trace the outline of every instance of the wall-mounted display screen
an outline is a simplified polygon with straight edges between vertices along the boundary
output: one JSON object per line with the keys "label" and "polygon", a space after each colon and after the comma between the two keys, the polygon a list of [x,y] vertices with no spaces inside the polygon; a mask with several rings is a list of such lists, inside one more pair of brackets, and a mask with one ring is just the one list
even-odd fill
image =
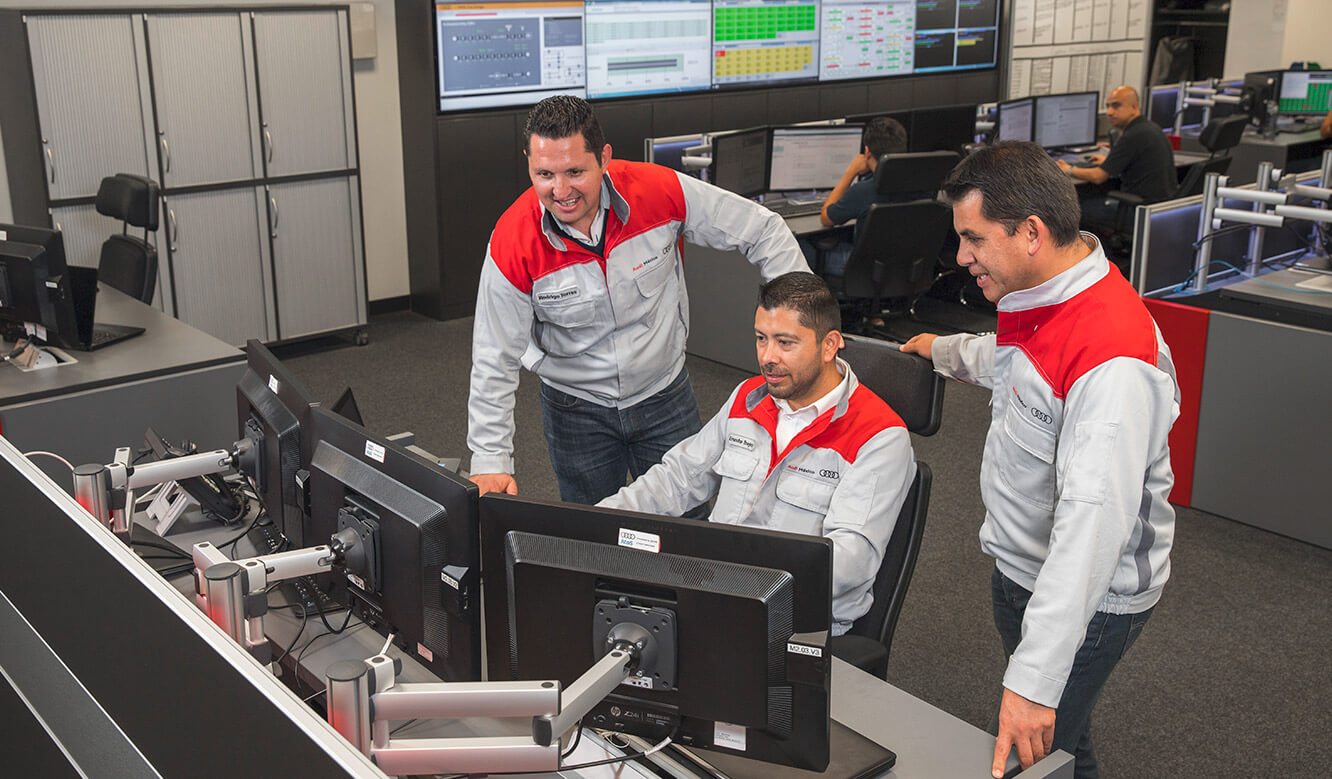
{"label": "wall-mounted display screen", "polygon": [[832,81],[995,67],[1000,0],[472,0],[436,4],[435,31],[440,112],[529,105],[557,93],[594,99],[797,82]]}

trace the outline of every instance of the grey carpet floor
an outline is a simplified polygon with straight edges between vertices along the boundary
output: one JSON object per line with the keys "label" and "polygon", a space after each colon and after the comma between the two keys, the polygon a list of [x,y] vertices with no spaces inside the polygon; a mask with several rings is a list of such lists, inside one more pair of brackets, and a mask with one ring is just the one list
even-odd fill
{"label": "grey carpet floor", "polygon": [[[1325,777],[1332,774],[1332,552],[1190,509],[1179,509],[1171,579],[1151,621],[1105,687],[1093,719],[1093,734],[1104,777]],[[983,514],[978,485],[979,463],[988,418],[988,392],[951,382],[946,390],[943,426],[933,438],[914,438],[917,457],[931,465],[935,479],[922,550],[892,648],[888,680],[908,692],[978,727],[986,727],[999,698],[1004,663],[988,605],[991,560],[981,553],[976,536]],[[471,319],[439,322],[402,311],[373,318],[367,347],[324,341],[290,345],[277,352],[319,400],[330,404],[348,385],[353,388],[368,428],[384,433],[414,431],[419,445],[439,456],[466,456],[466,404],[470,358]],[[521,494],[542,499],[559,498],[542,433],[537,379],[524,372],[517,397],[516,470]],[[713,414],[746,373],[692,356],[687,364],[704,419]],[[988,766],[977,766],[977,776],[988,775]]]}

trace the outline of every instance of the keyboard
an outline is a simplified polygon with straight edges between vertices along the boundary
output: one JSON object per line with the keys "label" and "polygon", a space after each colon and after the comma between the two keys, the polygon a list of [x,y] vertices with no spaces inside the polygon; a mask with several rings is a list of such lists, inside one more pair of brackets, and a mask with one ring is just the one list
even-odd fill
{"label": "keyboard", "polygon": [[1079,168],[1091,168],[1099,166],[1096,163],[1088,159],[1078,159],[1070,163],[1072,167]]}
{"label": "keyboard", "polygon": [[802,202],[785,201],[777,203],[764,204],[771,210],[783,217],[793,217],[820,214],[822,210],[822,201],[812,202]]}

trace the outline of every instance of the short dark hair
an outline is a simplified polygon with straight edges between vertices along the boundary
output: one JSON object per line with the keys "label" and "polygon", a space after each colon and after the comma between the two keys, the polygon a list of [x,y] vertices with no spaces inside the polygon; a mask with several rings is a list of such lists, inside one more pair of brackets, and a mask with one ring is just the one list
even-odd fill
{"label": "short dark hair", "polygon": [[780,307],[787,308],[797,312],[799,325],[813,329],[819,342],[831,331],[841,329],[841,314],[836,298],[820,276],[806,271],[794,271],[782,275],[760,285],[757,303],[759,307],[770,311]]}
{"label": "short dark hair", "polygon": [[1078,240],[1081,211],[1074,185],[1040,145],[1024,141],[1005,141],[981,148],[963,159],[944,181],[942,189],[947,200],[954,205],[974,190],[982,194],[981,213],[985,219],[1001,223],[1012,236],[1021,222],[1030,216],[1037,216],[1046,224],[1056,245],[1064,248]]}
{"label": "short dark hair", "polygon": [[862,138],[862,147],[868,147],[870,153],[876,160],[887,154],[906,153],[908,146],[907,132],[900,122],[890,117],[875,117],[866,125]]}
{"label": "short dark hair", "polygon": [[533,135],[552,140],[560,140],[579,133],[583,136],[585,149],[600,158],[606,142],[605,137],[590,103],[583,99],[567,95],[557,95],[542,100],[532,108],[527,117],[523,132],[524,152],[530,152],[530,140]]}

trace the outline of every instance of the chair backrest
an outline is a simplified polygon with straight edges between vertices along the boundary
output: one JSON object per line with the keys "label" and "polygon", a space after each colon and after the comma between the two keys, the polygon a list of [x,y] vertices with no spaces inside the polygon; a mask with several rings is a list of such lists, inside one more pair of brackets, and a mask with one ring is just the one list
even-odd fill
{"label": "chair backrest", "polygon": [[1218,157],[1194,163],[1187,169],[1174,196],[1174,199],[1202,194],[1204,186],[1206,174],[1211,173],[1225,174],[1229,168],[1232,158],[1228,157]]}
{"label": "chair backrest", "polygon": [[131,225],[153,231],[159,227],[159,210],[160,188],[157,183],[148,178],[131,174],[119,173],[104,178],[99,185],[95,206],[98,213],[118,219]]}
{"label": "chair backrest", "polygon": [[902,352],[897,345],[877,339],[844,334],[845,347],[840,355],[851,367],[859,382],[886,402],[901,418],[910,432],[926,436],[932,435],[940,428],[945,380],[934,371],[932,362],[918,355]]}
{"label": "chair backrest", "polygon": [[103,243],[98,266],[98,279],[116,289],[147,304],[152,303],[157,282],[158,255],[155,248],[142,239],[131,235],[113,234]]}
{"label": "chair backrest", "polygon": [[873,600],[870,610],[854,622],[848,633],[872,639],[882,644],[886,650],[890,650],[893,635],[917,560],[927,516],[933,474],[926,463],[917,461],[917,473],[908,491],[872,587]]}
{"label": "chair backrest", "polygon": [[876,195],[882,199],[912,193],[918,197],[929,198],[939,191],[944,180],[960,160],[960,155],[952,150],[908,153],[895,153],[883,155],[877,164],[874,177]]}
{"label": "chair backrest", "polygon": [[1227,151],[1239,144],[1249,120],[1248,116],[1243,114],[1238,114],[1211,120],[1199,134],[1199,143],[1214,155],[1220,152]]}
{"label": "chair backrest", "polygon": [[917,200],[900,203],[875,203],[866,213],[843,275],[842,293],[852,298],[876,298],[915,297],[925,292],[933,283],[939,252],[951,223],[951,211],[946,205],[934,200]]}

